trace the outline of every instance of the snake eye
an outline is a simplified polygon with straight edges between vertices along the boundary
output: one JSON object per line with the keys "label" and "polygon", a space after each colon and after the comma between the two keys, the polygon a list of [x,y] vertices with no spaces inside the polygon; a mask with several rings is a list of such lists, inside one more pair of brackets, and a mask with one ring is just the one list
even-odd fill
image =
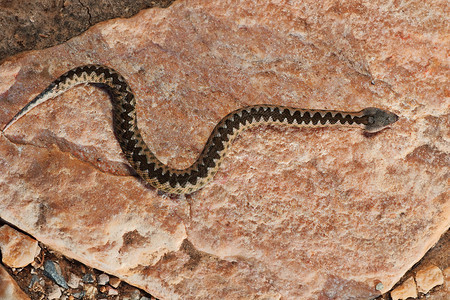
{"label": "snake eye", "polygon": [[369,116],[368,119],[368,125],[373,125],[375,122],[375,118],[373,116]]}

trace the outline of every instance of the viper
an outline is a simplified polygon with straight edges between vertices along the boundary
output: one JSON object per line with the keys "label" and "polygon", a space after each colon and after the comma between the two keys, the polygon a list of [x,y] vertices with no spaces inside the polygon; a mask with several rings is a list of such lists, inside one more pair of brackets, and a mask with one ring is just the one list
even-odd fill
{"label": "viper", "polygon": [[240,108],[230,113],[219,121],[213,130],[197,160],[189,167],[185,169],[175,169],[164,164],[157,158],[144,141],[138,128],[136,112],[136,99],[130,87],[122,75],[108,67],[100,65],[87,65],[72,69],[59,77],[16,114],[6,125],[3,132],[32,109],[42,103],[61,94],[74,86],[85,83],[96,84],[106,89],[110,93],[113,110],[113,126],[116,137],[128,161],[140,176],[155,188],[171,194],[189,194],[198,190],[211,181],[218,170],[231,144],[240,132],[250,127],[263,124],[282,124],[300,127],[347,126],[359,127],[368,132],[376,132],[397,121],[399,116],[391,112],[377,108],[369,107],[357,112],[305,109],[273,105],[256,105]]}

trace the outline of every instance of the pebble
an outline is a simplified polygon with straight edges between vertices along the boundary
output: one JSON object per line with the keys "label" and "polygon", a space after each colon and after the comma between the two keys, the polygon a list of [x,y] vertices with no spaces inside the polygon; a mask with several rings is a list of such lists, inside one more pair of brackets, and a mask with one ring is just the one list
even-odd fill
{"label": "pebble", "polygon": [[48,293],[47,298],[50,300],[55,299],[59,299],[61,297],[62,293],[60,287],[58,285],[54,284],[51,289]]}
{"label": "pebble", "polygon": [[86,283],[94,283],[94,278],[92,274],[88,273],[86,274],[82,277],[82,281]]}
{"label": "pebble", "polygon": [[444,283],[444,277],[442,272],[439,267],[432,265],[430,265],[420,270],[416,273],[416,277],[415,277],[418,289],[419,292],[426,293],[436,286],[441,285]]}
{"label": "pebble", "polygon": [[112,277],[111,279],[110,277],[109,283],[112,287],[117,288],[118,288],[119,284],[120,286],[121,281],[120,279],[116,277]]}
{"label": "pebble", "polygon": [[81,299],[84,298],[85,294],[86,296],[86,292],[84,291],[80,291],[82,292],[79,292],[72,294],[73,297],[77,299]]}
{"label": "pebble", "polygon": [[109,281],[110,280],[108,275],[106,274],[101,274],[100,276],[99,274],[98,280],[98,284],[101,285],[106,285]]}
{"label": "pebble", "polygon": [[[97,288],[93,285],[85,285],[84,288],[85,293],[86,291],[85,297],[86,295],[86,299],[96,299],[97,293],[98,292]],[[83,299],[85,299],[84,297]]]}
{"label": "pebble", "polygon": [[136,289],[136,290],[133,291],[131,295],[131,300],[139,300],[141,298],[140,291]]}
{"label": "pebble", "polygon": [[81,278],[76,275],[72,273],[71,272],[70,277],[68,283],[68,285],[69,287],[74,289],[79,287],[80,285]]}
{"label": "pebble", "polygon": [[61,273],[61,270],[58,264],[50,260],[47,260],[44,264],[44,275],[46,276],[52,280],[60,286],[66,289],[70,288],[69,287]]}
{"label": "pebble", "polygon": [[379,283],[377,283],[375,288],[376,288],[377,291],[379,291],[383,290],[384,286],[380,281]]}
{"label": "pebble", "polygon": [[111,287],[108,289],[108,296],[118,295],[118,291],[115,289]]}

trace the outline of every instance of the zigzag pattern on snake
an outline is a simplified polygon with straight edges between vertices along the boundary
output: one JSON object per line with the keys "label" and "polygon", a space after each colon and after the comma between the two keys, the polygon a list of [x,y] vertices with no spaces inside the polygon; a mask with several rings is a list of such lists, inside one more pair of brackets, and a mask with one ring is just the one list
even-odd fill
{"label": "zigzag pattern on snake", "polygon": [[84,83],[92,83],[101,85],[110,93],[113,107],[113,124],[116,137],[128,161],[140,176],[154,187],[165,192],[175,194],[187,194],[197,191],[210,181],[219,169],[220,165],[232,142],[241,131],[252,126],[263,124],[283,124],[301,127],[345,126],[359,127],[368,132],[376,132],[397,121],[398,116],[393,113],[376,108],[367,108],[357,112],[348,112],[325,110],[313,110],[271,105],[259,105],[245,107],[232,112],[223,118],[215,127],[198,159],[189,167],[183,170],[171,168],[161,162],[151,151],[143,140],[137,125],[136,108],[136,100],[127,82],[119,73],[108,67],[99,65],[86,65],[69,71],[57,79],[17,113],[5,127],[4,131],[33,108],[49,99],[53,98],[76,85]]}

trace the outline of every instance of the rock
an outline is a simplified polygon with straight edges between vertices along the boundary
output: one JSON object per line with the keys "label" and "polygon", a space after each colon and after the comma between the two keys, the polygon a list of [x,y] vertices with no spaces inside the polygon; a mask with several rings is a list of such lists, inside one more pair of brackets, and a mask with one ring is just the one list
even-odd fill
{"label": "rock", "polygon": [[54,284],[51,288],[49,292],[47,294],[48,299],[52,300],[53,299],[59,299],[61,297],[62,293],[60,287],[58,285]]}
{"label": "rock", "polygon": [[100,274],[98,278],[98,284],[101,285],[106,285],[109,281],[109,276],[106,274]]}
{"label": "rock", "polygon": [[79,287],[80,286],[81,278],[76,275],[72,273],[71,272],[69,279],[69,281],[67,283],[69,287],[74,289]]}
{"label": "rock", "polygon": [[84,275],[83,274],[82,281],[85,283],[94,283],[95,281],[93,275],[89,273],[88,273]]}
{"label": "rock", "polygon": [[111,287],[109,288],[108,289],[108,296],[111,296],[118,295],[118,291],[115,289]]}
{"label": "rock", "polygon": [[100,286],[99,289],[100,293],[105,294],[108,292],[108,288],[105,286]]}
{"label": "rock", "polygon": [[[376,135],[365,135],[355,128],[300,129],[277,126],[261,126],[242,133],[235,141],[213,181],[197,193],[184,197],[168,197],[136,178],[123,155],[112,130],[111,104],[107,93],[93,86],[79,86],[37,107],[0,136],[0,188],[0,217],[24,230],[53,249],[136,286],[161,299],[192,299],[206,294],[210,298],[304,298],[369,299],[388,291],[424,254],[450,226],[448,187],[449,135],[447,55],[445,5],[440,2],[390,2],[383,4],[354,1],[337,2],[303,1],[241,1],[230,3],[222,1],[177,1],[167,9],[149,9],[132,18],[106,21],[61,45],[12,57],[0,64],[0,127],[54,79],[73,67],[90,63],[106,64],[124,75],[136,95],[139,124],[143,137],[159,159],[173,167],[185,168],[195,161],[215,124],[228,113],[243,106],[264,103],[311,108],[358,110],[372,105],[400,114],[400,121]],[[385,289],[375,289],[380,281]]]}
{"label": "rock", "polygon": [[79,299],[83,299],[86,294],[86,292],[84,291],[80,291],[82,292],[77,292],[72,295],[74,298]]}
{"label": "rock", "polygon": [[121,280],[119,278],[115,277],[111,277],[109,281],[109,283],[112,287],[117,288],[118,288],[119,284],[120,286]]}
{"label": "rock", "polygon": [[417,272],[415,278],[419,292],[426,293],[436,286],[441,285],[444,283],[444,277],[442,272],[439,267],[432,265],[431,265],[422,269]]}
{"label": "rock", "polygon": [[39,253],[40,249],[37,241],[30,237],[24,234],[19,232],[7,225],[0,226],[0,245],[1,255],[3,263],[10,267],[17,268],[21,268],[26,266],[31,263],[34,259]]}
{"label": "rock", "polygon": [[9,274],[1,264],[0,267],[0,299],[5,300],[30,300],[30,298],[23,292],[15,281]]}
{"label": "rock", "polygon": [[416,284],[413,277],[409,277],[409,278],[405,280],[402,284],[397,287],[390,293],[392,298],[392,300],[399,300],[406,299],[410,297],[412,298],[416,298],[418,296]]}
{"label": "rock", "polygon": [[135,290],[131,292],[129,296],[126,296],[122,299],[127,300],[140,300],[141,297],[140,292],[139,290],[135,289]]}
{"label": "rock", "polygon": [[[94,285],[90,284],[88,284],[84,286],[85,295],[86,299],[96,299],[97,293],[97,289]],[[83,299],[85,299],[84,296]]]}
{"label": "rock", "polygon": [[46,276],[52,280],[60,286],[66,289],[70,288],[69,287],[63,276],[60,268],[58,264],[50,260],[46,260],[44,264],[44,275]]}

